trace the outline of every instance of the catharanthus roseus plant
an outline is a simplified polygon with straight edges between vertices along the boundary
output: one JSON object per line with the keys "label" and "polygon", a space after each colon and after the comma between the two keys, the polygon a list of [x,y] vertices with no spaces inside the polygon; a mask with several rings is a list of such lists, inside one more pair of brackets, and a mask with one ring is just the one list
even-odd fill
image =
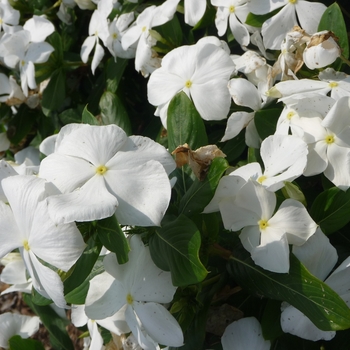
{"label": "catharanthus roseus plant", "polygon": [[0,347],[12,349],[43,349],[42,338],[52,349],[195,350],[275,349],[346,349],[350,341],[349,275],[350,239],[350,79],[347,1],[267,0],[161,0],[74,0],[29,2],[24,0],[0,0],[0,281]]}

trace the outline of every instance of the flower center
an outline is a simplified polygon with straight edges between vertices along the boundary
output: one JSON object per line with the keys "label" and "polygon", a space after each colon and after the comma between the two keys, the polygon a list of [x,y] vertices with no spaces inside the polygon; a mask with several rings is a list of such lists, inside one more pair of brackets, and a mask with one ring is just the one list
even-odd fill
{"label": "flower center", "polygon": [[118,34],[117,33],[113,33],[112,37],[113,37],[114,40],[118,38]]}
{"label": "flower center", "polygon": [[189,80],[187,80],[185,84],[186,89],[187,88],[190,88],[192,86],[192,82]]}
{"label": "flower center", "polygon": [[129,292],[126,297],[126,299],[127,303],[131,305],[133,302],[133,298]]}
{"label": "flower center", "polygon": [[293,4],[297,3],[298,0],[289,0],[290,3]]}
{"label": "flower center", "polygon": [[328,144],[332,144],[334,141],[334,136],[332,135],[327,135],[325,139],[325,142]]}
{"label": "flower center", "polygon": [[338,83],[336,82],[330,82],[329,85],[330,88],[334,88],[338,86]]}
{"label": "flower center", "polygon": [[20,66],[25,66],[26,62],[23,60],[21,60],[20,64],[22,65]]}
{"label": "flower center", "polygon": [[108,170],[106,166],[102,165],[96,168],[96,174],[103,175],[105,174],[107,170]]}
{"label": "flower center", "polygon": [[145,32],[147,29],[147,27],[145,26],[142,27],[142,32]]}
{"label": "flower center", "polygon": [[292,118],[295,114],[295,112],[294,111],[290,111],[289,113],[288,111],[287,118],[289,120],[293,119]]}
{"label": "flower center", "polygon": [[231,5],[229,8],[229,12],[232,13],[236,12],[235,11],[235,6]]}
{"label": "flower center", "polygon": [[266,180],[267,177],[264,175],[260,176],[257,180],[261,185],[263,181]]}
{"label": "flower center", "polygon": [[266,229],[268,225],[268,221],[266,220],[262,220],[264,219],[260,220],[259,219],[258,223],[260,230],[262,230]]}
{"label": "flower center", "polygon": [[23,246],[26,251],[29,251],[30,249],[29,244],[27,240],[24,240],[23,242]]}

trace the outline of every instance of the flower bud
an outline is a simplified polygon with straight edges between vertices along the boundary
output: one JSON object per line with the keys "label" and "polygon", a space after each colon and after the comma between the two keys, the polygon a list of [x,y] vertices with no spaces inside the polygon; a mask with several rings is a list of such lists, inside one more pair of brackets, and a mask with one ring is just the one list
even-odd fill
{"label": "flower bud", "polygon": [[339,46],[336,41],[337,38],[334,35],[334,34],[328,31],[323,31],[312,35],[310,40],[308,44],[303,53],[304,62],[309,69],[318,69],[326,66],[332,63],[341,55],[341,51]]}

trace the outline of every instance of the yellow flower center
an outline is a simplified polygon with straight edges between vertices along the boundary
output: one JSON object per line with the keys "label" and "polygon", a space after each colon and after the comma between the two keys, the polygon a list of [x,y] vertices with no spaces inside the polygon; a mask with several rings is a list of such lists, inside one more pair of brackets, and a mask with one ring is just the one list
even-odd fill
{"label": "yellow flower center", "polygon": [[132,304],[133,302],[133,298],[129,292],[126,297],[126,300],[128,304]]}
{"label": "yellow flower center", "polygon": [[292,118],[295,114],[295,112],[294,111],[290,111],[289,113],[288,111],[287,118],[289,120],[293,119]]}
{"label": "yellow flower center", "polygon": [[334,141],[334,136],[332,135],[327,135],[325,139],[325,142],[328,144],[332,144]]}
{"label": "yellow flower center", "polygon": [[106,166],[102,165],[96,168],[96,174],[103,175],[105,174],[107,170],[108,170]]}
{"label": "yellow flower center", "polygon": [[26,62],[23,60],[21,60],[20,64],[23,66],[25,66]]}
{"label": "yellow flower center", "polygon": [[330,88],[334,88],[338,86],[338,83],[336,82],[330,82],[329,85]]}
{"label": "yellow flower center", "polygon": [[189,80],[187,80],[185,84],[185,87],[190,88],[192,86],[192,82]]}
{"label": "yellow flower center", "polygon": [[30,249],[29,244],[27,240],[23,241],[23,246],[26,251],[29,251]]}
{"label": "yellow flower center", "polygon": [[147,29],[147,27],[145,26],[142,27],[142,32],[145,32]]}
{"label": "yellow flower center", "polygon": [[232,13],[236,12],[235,11],[235,6],[231,5],[229,8],[229,12]]}
{"label": "yellow flower center", "polygon": [[268,221],[266,220],[259,220],[258,223],[260,230],[262,230],[266,229],[268,225]]}
{"label": "yellow flower center", "polygon": [[297,3],[298,0],[289,0],[290,3],[293,4]]}
{"label": "yellow flower center", "polygon": [[118,34],[117,33],[113,33],[112,37],[113,37],[114,40],[118,38]]}
{"label": "yellow flower center", "polygon": [[263,181],[266,180],[267,177],[264,175],[260,176],[257,180],[261,185]]}

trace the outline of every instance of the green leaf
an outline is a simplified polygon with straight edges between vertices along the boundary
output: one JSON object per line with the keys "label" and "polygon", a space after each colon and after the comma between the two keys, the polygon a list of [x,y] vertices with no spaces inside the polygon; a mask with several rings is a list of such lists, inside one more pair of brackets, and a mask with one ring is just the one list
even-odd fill
{"label": "green leaf", "polygon": [[93,267],[99,256],[102,246],[102,245],[98,239],[96,239],[97,235],[93,235],[87,242],[87,246],[82,254],[74,266],[72,271],[69,276],[64,282],[64,288],[65,294],[67,294],[80,285],[81,285],[90,273]]}
{"label": "green leaf", "polygon": [[156,27],[157,32],[174,48],[175,48],[182,45],[183,34],[182,29],[180,23],[176,14],[175,14],[172,20],[162,25],[163,26]]}
{"label": "green leaf", "polygon": [[284,274],[271,272],[263,269],[255,265],[248,252],[242,248],[234,251],[228,263],[228,271],[241,287],[245,288],[252,293],[272,299],[285,301],[297,308],[303,313],[320,329],[326,331],[346,329],[350,327],[350,310],[338,294],[333,291],[330,287],[320,280],[312,275],[292,253],[290,257],[290,268],[289,273]]}
{"label": "green leaf", "polygon": [[289,198],[294,199],[302,203],[305,207],[307,206],[306,199],[303,193],[297,185],[287,181],[284,183],[284,187],[282,188],[282,192],[285,198]]}
{"label": "green leaf", "polygon": [[350,220],[350,189],[345,192],[336,187],[334,187],[324,191],[318,195],[313,204],[310,211],[310,215],[318,225],[320,225],[321,230],[327,235],[335,232],[347,224]]}
{"label": "green leaf", "polygon": [[110,58],[106,66],[106,72],[105,70],[106,78],[106,87],[107,91],[112,93],[116,93],[119,83],[122,77],[129,60],[125,59],[119,58],[115,62],[114,58]]}
{"label": "green leaf", "polygon": [[86,124],[95,125],[99,125],[99,123],[97,119],[92,113],[90,113],[88,109],[87,110],[88,105],[86,105],[82,113],[82,123]]}
{"label": "green leaf", "polygon": [[179,205],[179,212],[188,216],[196,214],[201,213],[210,201],[214,195],[217,186],[223,174],[229,166],[228,162],[223,158],[215,158],[212,162],[209,169],[208,173],[205,179],[201,181],[196,178],[194,182],[182,198]]}
{"label": "green leaf", "polygon": [[80,123],[82,118],[81,115],[76,109],[71,108],[69,109],[68,109],[59,114],[59,118],[61,122],[65,125],[71,123]]}
{"label": "green leaf", "polygon": [[107,249],[116,254],[117,258],[119,264],[125,264],[128,260],[128,253],[130,250],[128,243],[124,234],[114,214],[111,217],[97,221],[96,228],[97,234],[98,232],[98,237],[101,242]]}
{"label": "green leaf", "polygon": [[282,330],[280,321],[281,311],[281,301],[273,300],[269,299],[265,307],[261,322],[261,325],[264,339],[269,340],[273,340],[284,334],[283,330]]}
{"label": "green leaf", "polygon": [[232,163],[239,158],[239,156],[243,153],[247,146],[246,147],[245,138],[245,130],[242,130],[237,136],[230,140],[228,140],[222,148],[222,152],[226,155],[226,160],[230,163]]}
{"label": "green leaf", "polygon": [[66,92],[65,87],[65,83],[66,77],[64,71],[61,69],[57,69],[59,70],[54,71],[49,82],[47,86],[43,92],[42,99],[41,103],[43,112],[47,117],[52,111],[61,110],[65,97]]}
{"label": "green leaf", "polygon": [[96,262],[92,269],[84,281],[75,288],[65,295],[65,298],[68,304],[69,303],[79,305],[85,304],[85,302],[89,287],[89,282],[91,279],[104,271],[103,261],[100,257]]}
{"label": "green leaf", "polygon": [[345,22],[343,17],[342,12],[338,4],[335,2],[326,9],[322,16],[318,27],[318,31],[328,30],[334,33],[339,39],[338,43],[342,50],[342,54],[345,58],[349,58],[349,41]]}
{"label": "green leaf", "polygon": [[55,344],[55,348],[59,347],[58,348],[62,350],[74,350],[73,344],[68,334],[66,329],[67,321],[59,317],[55,311],[49,306],[39,306],[33,303],[29,294],[24,293],[22,297],[27,305],[40,317],[41,321],[50,334],[50,340],[52,344]]}
{"label": "green leaf", "polygon": [[18,110],[18,111],[10,121],[8,127],[7,135],[12,144],[18,144],[28,135],[32,128],[38,116],[42,115],[38,110],[29,109],[26,105],[22,105]]}
{"label": "green leaf", "polygon": [[277,9],[269,13],[262,15],[252,14],[254,13],[249,13],[246,19],[245,24],[255,27],[262,27],[262,26],[265,21],[273,16],[281,10],[279,9]]}
{"label": "green leaf", "polygon": [[174,286],[184,286],[201,282],[207,276],[207,271],[199,259],[199,251],[201,244],[201,238],[200,233],[196,225],[184,215],[180,215],[177,219],[164,225],[163,227],[157,228],[155,234],[151,236],[149,242],[150,252],[153,260],[157,266],[163,270],[171,272],[172,280]]}
{"label": "green leaf", "polygon": [[267,137],[274,134],[275,132],[278,119],[281,113],[281,110],[276,108],[271,108],[273,109],[266,109],[260,110],[255,113],[254,121],[259,135],[262,140],[263,140]]}
{"label": "green leaf", "polygon": [[45,350],[45,349],[42,343],[36,340],[32,339],[24,339],[19,336],[21,335],[15,335],[9,339],[9,343],[8,343],[10,350]]}
{"label": "green leaf", "polygon": [[52,304],[53,303],[52,300],[45,297],[40,294],[33,288],[32,289],[32,302],[36,304],[37,305],[43,306]]}
{"label": "green leaf", "polygon": [[113,124],[117,125],[123,129],[128,136],[132,133],[130,120],[125,108],[122,102],[117,95],[111,92],[105,91],[100,100],[99,104],[101,111],[101,119],[102,125],[106,125]]}
{"label": "green leaf", "polygon": [[169,105],[168,110],[167,122],[168,138],[168,143],[169,151],[172,152],[177,147],[186,143],[194,150],[200,147],[208,144],[208,141],[204,123],[193,103],[183,91],[174,96]]}

